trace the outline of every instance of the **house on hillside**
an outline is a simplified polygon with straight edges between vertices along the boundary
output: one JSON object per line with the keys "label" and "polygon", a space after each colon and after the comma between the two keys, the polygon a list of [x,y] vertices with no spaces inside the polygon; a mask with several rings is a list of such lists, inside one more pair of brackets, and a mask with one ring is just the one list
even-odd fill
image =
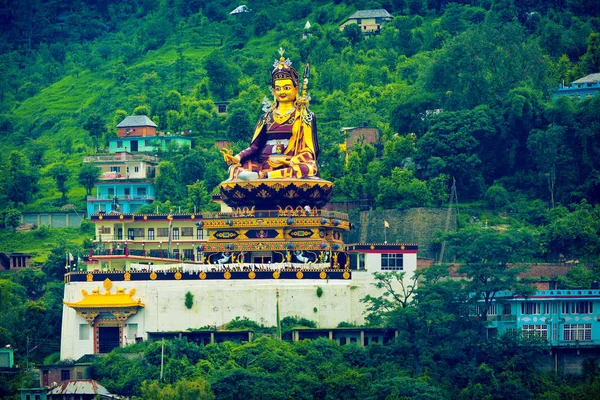
{"label": "house on hillside", "polygon": [[558,90],[553,93],[553,98],[557,98],[563,96],[569,96],[575,100],[585,99],[600,94],[600,73],[593,73],[572,82],[570,85],[560,84]]}
{"label": "house on hillside", "polygon": [[169,132],[157,132],[157,126],[148,116],[128,116],[117,125],[117,138],[109,139],[109,153],[130,152],[155,152],[159,150],[165,150],[169,147],[191,147],[192,143],[192,139],[186,136],[191,132],[189,130],[179,133],[172,134]]}
{"label": "house on hillside", "polygon": [[87,197],[87,211],[88,215],[96,213],[108,213],[112,212],[127,213],[134,212],[141,207],[154,201],[155,195],[153,180],[157,173],[157,168],[159,161],[157,157],[144,154],[133,154],[129,152],[85,157],[83,161],[89,163],[93,163],[101,169],[101,174],[93,189],[93,193]]}
{"label": "house on hillside", "polygon": [[346,26],[352,24],[357,24],[364,35],[369,35],[378,34],[380,31],[382,26],[393,19],[392,15],[388,13],[385,9],[377,9],[373,10],[361,10],[354,13],[343,23],[339,27],[342,32]]}
{"label": "house on hillside", "polygon": [[17,252],[0,252],[0,270],[5,270],[26,268],[31,266],[32,255],[27,253]]}
{"label": "house on hillside", "polygon": [[547,342],[553,357],[553,362],[538,366],[564,374],[580,374],[582,370],[582,364],[584,360],[589,358],[600,359],[600,322],[597,314],[600,309],[600,291],[595,289],[538,290],[534,295],[526,297],[519,296],[509,291],[498,292],[494,300],[490,304],[487,311],[487,322],[488,336],[494,336],[500,334],[520,334],[525,338],[540,338]]}
{"label": "house on hillside", "polygon": [[240,5],[230,12],[230,15],[234,15],[234,16],[243,14],[248,13],[252,10],[250,9],[249,9],[247,5]]}

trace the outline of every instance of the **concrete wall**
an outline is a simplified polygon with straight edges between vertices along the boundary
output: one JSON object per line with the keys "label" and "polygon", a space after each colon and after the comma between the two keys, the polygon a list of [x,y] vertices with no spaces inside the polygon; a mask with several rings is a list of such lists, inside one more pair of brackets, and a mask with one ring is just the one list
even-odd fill
{"label": "concrete wall", "polygon": [[[303,317],[317,322],[319,327],[332,328],[343,322],[362,324],[364,320],[365,304],[359,301],[367,295],[377,296],[383,292],[373,287],[373,274],[380,267],[375,267],[367,271],[353,271],[351,280],[289,280],[183,281],[133,281],[119,282],[116,286],[124,288],[126,293],[135,288],[134,300],[140,299],[145,306],[135,315],[128,318],[127,324],[137,324],[137,335],[147,339],[147,332],[183,330],[211,325],[221,327],[237,317],[246,317],[261,324],[276,326],[276,288],[280,294],[280,317],[293,316]],[[63,326],[61,344],[61,359],[69,358],[77,359],[84,355],[94,353],[92,329],[86,340],[79,340],[79,325],[86,322],[71,308],[63,305]],[[77,302],[83,298],[81,290],[85,289],[89,293],[101,286],[100,282],[72,282],[65,285],[64,301]],[[416,254],[405,254],[404,261],[407,282],[416,267]],[[194,296],[194,303],[191,309],[187,309],[184,304],[185,295],[189,290]],[[318,286],[322,288],[324,294],[319,298],[316,294]]]}
{"label": "concrete wall", "polygon": [[[404,210],[383,210],[361,211],[349,211],[350,222],[356,226],[354,230],[344,233],[344,243],[383,243],[386,238],[389,243],[417,243],[419,247],[419,257],[438,259],[439,254],[434,244],[435,233],[439,231],[444,231],[448,212],[447,208],[415,208]],[[455,209],[452,209],[449,230],[456,230],[456,224]],[[452,257],[447,246],[444,260],[451,261]],[[384,230],[384,221],[388,222],[390,227]]]}
{"label": "concrete wall", "polygon": [[54,228],[79,227],[82,221],[85,216],[83,212],[78,214],[74,213],[65,213],[58,212],[54,213],[22,213],[22,223],[33,224],[37,227],[44,225]]}

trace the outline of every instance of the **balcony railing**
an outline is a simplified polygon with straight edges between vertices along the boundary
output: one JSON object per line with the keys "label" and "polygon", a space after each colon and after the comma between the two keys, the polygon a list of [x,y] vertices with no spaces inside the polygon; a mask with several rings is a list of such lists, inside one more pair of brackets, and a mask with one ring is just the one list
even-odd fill
{"label": "balcony railing", "polygon": [[157,157],[141,154],[135,154],[122,153],[118,154],[102,155],[90,156],[84,157],[83,162],[100,162],[123,161],[136,161],[159,162],[159,159]]}
{"label": "balcony railing", "polygon": [[344,220],[348,220],[348,214],[335,211],[317,210],[316,215],[312,212],[308,215],[306,215],[305,211],[289,210],[254,210],[246,213],[224,212],[202,212],[202,219],[218,219],[227,218],[246,217],[250,216],[258,218],[267,218],[293,216],[316,216],[330,218],[334,218]]}
{"label": "balcony railing", "polygon": [[[155,196],[143,195],[135,195],[133,196],[130,195],[126,196],[117,196],[118,201],[144,200],[151,201],[155,201]],[[115,196],[111,195],[87,195],[87,201],[113,201]]]}

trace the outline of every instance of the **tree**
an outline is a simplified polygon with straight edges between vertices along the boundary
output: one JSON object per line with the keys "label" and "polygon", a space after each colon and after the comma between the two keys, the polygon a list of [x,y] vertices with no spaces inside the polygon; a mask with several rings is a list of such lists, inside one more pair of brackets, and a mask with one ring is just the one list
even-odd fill
{"label": "tree", "polygon": [[397,167],[393,169],[389,178],[380,178],[378,186],[379,191],[376,200],[376,204],[384,208],[404,209],[414,207],[422,207],[430,205],[433,200],[432,195],[426,183],[416,178],[411,170],[401,169]]}
{"label": "tree", "polygon": [[179,380],[173,384],[169,384],[162,386],[156,381],[144,381],[141,386],[141,396],[133,399],[158,400],[184,400],[188,399],[211,400],[215,398],[210,388],[210,384],[203,377],[195,377],[189,380]]}
{"label": "tree", "polygon": [[415,161],[425,168],[426,176],[435,176],[442,173],[455,178],[460,189],[471,198],[476,198],[481,191],[482,178],[479,168],[481,161],[477,151],[479,144],[478,138],[484,138],[494,134],[493,124],[486,108],[477,108],[473,110],[452,112],[443,112],[433,118],[433,122],[427,133],[418,142],[419,151]]}
{"label": "tree", "polygon": [[4,222],[5,226],[11,230],[14,231],[21,225],[22,216],[21,212],[17,209],[13,208],[11,208],[6,211]]}
{"label": "tree", "polygon": [[198,180],[193,184],[187,186],[187,190],[188,194],[187,201],[189,211],[199,212],[201,211],[205,211],[207,207],[211,204],[212,198],[210,194],[209,194],[203,181]]}
{"label": "tree", "polygon": [[102,137],[105,130],[105,125],[103,119],[99,115],[94,113],[89,116],[86,121],[83,125],[83,127],[88,133],[92,139],[94,147],[98,150],[99,145],[99,141]]}
{"label": "tree", "polygon": [[101,174],[101,168],[97,167],[92,163],[83,163],[80,171],[78,177],[78,181],[86,190],[87,195],[90,195],[92,190],[94,187],[96,182],[99,178]]}
{"label": "tree", "polygon": [[141,106],[137,106],[133,111],[132,115],[137,116],[141,115],[150,116],[151,114],[151,110],[149,106],[147,105],[139,105]]}
{"label": "tree", "polygon": [[593,73],[597,73],[600,69],[600,34],[593,31],[590,35],[588,39],[588,45],[586,53],[581,57],[581,62],[583,66],[584,71],[589,74]]}
{"label": "tree", "polygon": [[531,240],[523,232],[515,231],[502,231],[489,227],[472,226],[458,231],[449,235],[450,242],[454,249],[459,260],[463,262],[457,272],[466,275],[465,290],[470,295],[470,301],[474,306],[478,306],[478,315],[481,320],[480,334],[485,338],[486,333],[484,329],[487,322],[488,308],[500,292],[506,291],[505,297],[535,293],[535,288],[520,282],[518,278],[521,273],[527,270],[528,266],[509,266],[510,262],[520,260],[523,254],[526,254],[527,241]]}
{"label": "tree", "polygon": [[226,100],[231,96],[237,87],[237,78],[239,72],[228,59],[221,50],[215,50],[207,57],[206,57],[203,65],[209,78],[209,88],[217,100]]}
{"label": "tree", "polygon": [[354,23],[350,23],[345,26],[342,33],[350,42],[353,46],[359,43],[363,38],[363,37],[360,26],[359,25]]}
{"label": "tree", "polygon": [[229,140],[236,141],[241,141],[239,140],[249,141],[252,137],[252,127],[248,113],[245,109],[239,108],[232,111],[229,115],[227,121],[227,136]]}
{"label": "tree", "polygon": [[156,188],[156,194],[157,200],[164,202],[168,200],[175,202],[180,198],[180,189],[178,183],[177,172],[173,163],[166,161],[161,161],[158,166],[159,173],[155,179],[154,184]]}
{"label": "tree", "polygon": [[0,177],[0,193],[4,193],[8,201],[11,201],[16,204],[20,202],[27,203],[31,197],[32,193],[37,190],[36,181],[36,173],[30,165],[28,158],[21,151],[12,151],[9,155],[3,169],[4,173]]}
{"label": "tree", "polygon": [[68,190],[67,183],[70,175],[70,171],[68,167],[63,163],[57,163],[50,169],[49,173],[55,180],[57,185],[57,189],[62,193],[61,200],[64,202],[66,199],[66,194]]}

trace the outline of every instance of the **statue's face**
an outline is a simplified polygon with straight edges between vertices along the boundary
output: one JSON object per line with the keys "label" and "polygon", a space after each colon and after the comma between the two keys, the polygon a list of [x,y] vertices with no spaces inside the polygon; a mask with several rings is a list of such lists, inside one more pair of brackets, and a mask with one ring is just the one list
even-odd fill
{"label": "statue's face", "polygon": [[297,88],[295,88],[291,79],[285,79],[281,80],[275,80],[274,91],[276,99],[280,102],[292,102],[296,101],[297,92]]}

